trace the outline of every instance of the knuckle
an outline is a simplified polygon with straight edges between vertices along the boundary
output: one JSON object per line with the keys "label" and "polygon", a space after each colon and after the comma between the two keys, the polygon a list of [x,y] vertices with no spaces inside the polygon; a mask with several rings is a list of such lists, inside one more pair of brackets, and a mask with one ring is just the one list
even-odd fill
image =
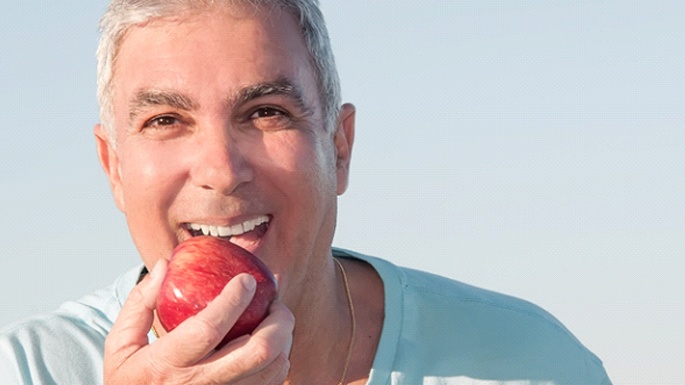
{"label": "knuckle", "polygon": [[257,337],[253,337],[250,341],[250,353],[254,362],[263,365],[267,364],[273,361],[282,352],[277,347],[270,343],[266,339]]}
{"label": "knuckle", "polygon": [[196,377],[194,371],[189,368],[181,368],[173,366],[168,360],[157,358],[151,358],[149,362],[148,369],[151,384],[163,384],[168,385],[179,384],[193,384]]}
{"label": "knuckle", "polygon": [[136,344],[131,342],[122,341],[120,334],[123,333],[127,333],[129,328],[120,329],[118,334],[113,333],[109,333],[105,339],[103,352],[105,356],[111,359],[124,359],[129,356],[133,354],[140,347]]}
{"label": "knuckle", "polygon": [[278,355],[278,356],[275,361],[280,368],[280,370],[277,377],[283,379],[284,381],[290,369],[290,361],[286,354],[282,352]]}
{"label": "knuckle", "polygon": [[224,336],[227,331],[221,331],[216,325],[202,317],[196,316],[189,319],[188,332],[190,336],[195,343],[203,344],[205,346],[218,343]]}
{"label": "knuckle", "polygon": [[142,288],[140,285],[136,285],[131,291],[128,296],[126,300],[128,302],[136,304],[139,303],[144,303],[145,301],[145,296],[143,292]]}

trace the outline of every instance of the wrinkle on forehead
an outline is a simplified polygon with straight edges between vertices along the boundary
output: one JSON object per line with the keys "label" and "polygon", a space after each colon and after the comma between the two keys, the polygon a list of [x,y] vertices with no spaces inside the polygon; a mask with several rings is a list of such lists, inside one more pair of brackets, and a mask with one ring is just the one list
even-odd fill
{"label": "wrinkle on forehead", "polygon": [[[302,112],[308,114],[323,114],[317,80],[308,55],[304,51],[302,55],[308,62],[296,67],[296,74],[286,74],[279,66],[263,71],[262,76],[271,71],[270,76],[263,79],[253,78],[254,84],[244,84],[236,83],[233,90],[223,89],[227,93],[222,101],[228,107],[234,108],[256,98],[271,95],[284,95],[296,104]],[[205,31],[207,20],[234,19],[237,24],[254,21],[256,15],[261,21],[261,26],[255,30],[255,38],[271,44],[285,33],[292,33],[288,26],[276,20],[268,20],[285,10],[268,8],[268,13],[263,15],[264,10],[240,7],[220,7],[215,9],[192,10],[171,16],[156,18],[134,26],[128,30],[124,39],[128,41],[136,31],[143,31],[144,40],[149,39],[152,34],[172,34],[179,26],[194,32],[196,28]],[[197,95],[171,82],[167,84],[143,81],[138,89],[134,89],[132,95],[121,100],[124,113],[122,117],[131,123],[143,113],[144,109],[154,106],[166,106],[183,111],[193,111],[201,108],[202,95]],[[114,71],[115,77],[126,77],[124,73],[139,66],[146,66],[144,59],[150,54],[164,54],[168,50],[164,47],[157,47],[151,42],[153,49],[148,47],[145,51],[126,49],[127,43],[122,42],[118,53]],[[309,84],[299,84],[299,74],[304,71],[311,72],[307,76],[312,78],[311,90]],[[274,46],[270,50],[292,55],[293,50],[289,43],[288,47]],[[279,30],[260,31],[265,22]],[[113,88],[114,93],[125,92],[125,83]],[[125,60],[129,65],[125,66],[121,60]],[[169,53],[175,53],[174,49],[169,49]],[[128,63],[132,56],[134,63]],[[269,37],[268,33],[277,35]],[[137,42],[140,37],[134,38]],[[251,28],[249,23],[246,28]]]}

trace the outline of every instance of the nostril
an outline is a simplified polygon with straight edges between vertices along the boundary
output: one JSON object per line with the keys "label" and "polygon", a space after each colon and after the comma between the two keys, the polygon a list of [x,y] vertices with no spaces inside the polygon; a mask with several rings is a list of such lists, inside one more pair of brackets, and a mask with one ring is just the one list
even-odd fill
{"label": "nostril", "polygon": [[249,159],[244,156],[234,141],[222,144],[217,140],[217,144],[205,145],[201,151],[197,152],[197,157],[193,161],[190,172],[190,177],[194,185],[203,190],[215,192],[226,195],[232,194],[234,190],[244,183],[250,182],[253,177],[252,165]]}

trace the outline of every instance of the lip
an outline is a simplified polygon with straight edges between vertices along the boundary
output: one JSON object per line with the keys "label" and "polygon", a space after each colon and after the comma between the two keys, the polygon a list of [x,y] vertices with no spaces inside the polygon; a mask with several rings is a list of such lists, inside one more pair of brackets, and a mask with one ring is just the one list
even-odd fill
{"label": "lip", "polygon": [[[263,214],[259,215],[246,215],[229,219],[199,219],[181,223],[182,241],[197,236],[207,235],[227,239],[231,242],[254,254],[258,251],[260,245],[268,235],[271,224],[273,219],[272,215]],[[204,234],[208,230],[211,234]]]}
{"label": "lip", "polygon": [[201,234],[222,237],[240,236],[241,235],[252,231],[256,228],[270,221],[270,217],[267,215],[260,215],[253,218],[245,220],[241,222],[236,222],[235,224],[222,226],[204,222],[188,222],[183,224],[192,234],[197,235]]}

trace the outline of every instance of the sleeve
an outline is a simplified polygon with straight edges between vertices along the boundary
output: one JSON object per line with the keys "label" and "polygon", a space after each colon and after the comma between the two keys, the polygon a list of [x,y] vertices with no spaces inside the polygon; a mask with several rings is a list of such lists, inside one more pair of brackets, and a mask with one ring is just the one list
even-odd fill
{"label": "sleeve", "polygon": [[105,339],[119,313],[123,302],[136,283],[142,268],[142,264],[133,268],[116,280],[114,284],[94,292],[76,301],[65,302],[54,312],[33,317],[6,327],[0,330],[0,385],[26,384],[94,385],[103,383],[102,374]]}
{"label": "sleeve", "polygon": [[53,314],[48,316],[36,317],[11,326],[0,332],[0,377],[4,384],[102,384],[102,370],[105,335],[92,328],[77,318]]}
{"label": "sleeve", "polygon": [[8,384],[31,384],[30,379],[24,375],[28,372],[26,369],[28,365],[25,354],[22,351],[21,344],[18,344],[16,340],[5,334],[0,334],[0,378]]}

